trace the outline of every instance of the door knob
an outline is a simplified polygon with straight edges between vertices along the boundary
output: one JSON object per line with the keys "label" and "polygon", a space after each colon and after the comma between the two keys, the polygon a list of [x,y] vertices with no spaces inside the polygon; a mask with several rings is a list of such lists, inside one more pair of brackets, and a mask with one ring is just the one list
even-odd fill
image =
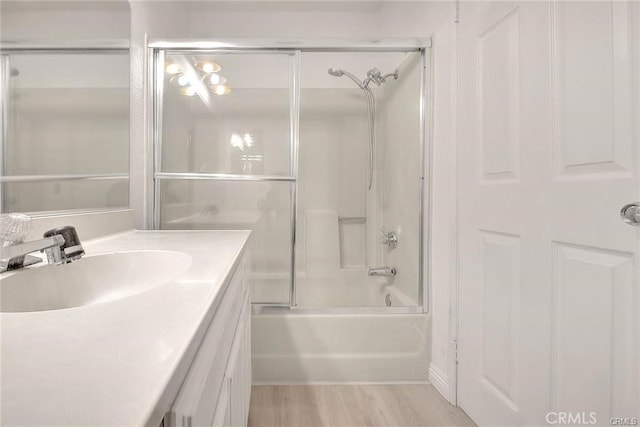
{"label": "door knob", "polygon": [[635,226],[640,226],[640,202],[635,202],[626,205],[622,208],[620,212],[620,216],[623,222],[630,225]]}

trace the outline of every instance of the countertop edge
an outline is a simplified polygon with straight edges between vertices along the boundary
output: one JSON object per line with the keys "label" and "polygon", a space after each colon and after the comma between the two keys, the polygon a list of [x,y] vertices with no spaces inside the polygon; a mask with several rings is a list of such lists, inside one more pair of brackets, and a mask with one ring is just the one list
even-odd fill
{"label": "countertop edge", "polygon": [[[155,400],[155,405],[150,410],[145,417],[144,425],[151,427],[158,427],[162,421],[164,417],[170,410],[187,376],[189,370],[196,356],[204,338],[207,330],[231,282],[233,276],[237,270],[243,256],[247,251],[248,244],[251,233],[250,230],[233,230],[233,232],[242,231],[249,231],[238,251],[235,254],[233,263],[229,266],[222,284],[206,311],[197,328],[193,333],[189,342],[177,364],[173,366],[170,376]],[[152,232],[157,230],[137,230],[140,232]],[[190,231],[203,231],[201,230],[187,230]]]}

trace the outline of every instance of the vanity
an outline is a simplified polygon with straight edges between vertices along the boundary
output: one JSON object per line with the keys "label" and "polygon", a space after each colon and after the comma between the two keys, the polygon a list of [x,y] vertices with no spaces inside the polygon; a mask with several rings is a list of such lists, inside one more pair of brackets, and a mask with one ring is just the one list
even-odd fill
{"label": "vanity", "polygon": [[[86,257],[65,266],[39,265],[0,275],[1,389],[1,425],[65,425],[234,426],[247,424],[251,386],[251,311],[247,273],[249,264],[248,231],[132,231],[84,243]],[[17,284],[30,292],[20,291]]]}

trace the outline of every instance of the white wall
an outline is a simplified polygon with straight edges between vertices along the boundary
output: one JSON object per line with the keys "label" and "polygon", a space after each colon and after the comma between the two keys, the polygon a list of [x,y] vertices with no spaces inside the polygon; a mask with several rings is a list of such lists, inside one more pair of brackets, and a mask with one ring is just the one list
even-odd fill
{"label": "white wall", "polygon": [[429,380],[445,398],[455,404],[455,366],[453,358],[452,332],[455,332],[455,313],[451,312],[452,295],[455,299],[456,275],[456,223],[458,216],[456,209],[456,69],[456,25],[452,16],[442,24],[433,36],[432,58],[433,62],[433,76],[432,81],[433,99],[431,183],[430,188],[431,202],[431,219],[428,251],[430,255],[429,264],[427,271],[430,282],[430,308],[432,316],[432,358],[429,370]]}
{"label": "white wall", "polygon": [[[299,235],[297,252],[298,274],[321,275],[334,278],[341,267],[364,267],[366,262],[364,244],[363,223],[355,222],[336,224],[338,217],[364,217],[366,197],[365,180],[367,149],[366,104],[360,89],[303,89],[301,96],[299,170],[298,191],[298,217]],[[324,235],[328,244],[323,247],[308,240],[319,234]],[[339,234],[346,231],[352,238],[349,246],[339,240]],[[333,218],[330,222],[322,219],[328,214]],[[330,62],[322,68],[328,68]]]}
{"label": "white wall", "polygon": [[94,40],[113,40],[126,41],[129,36],[129,3],[125,0],[57,1],[3,0],[0,6],[0,26],[3,41],[37,41],[54,42],[62,40],[80,42]]}

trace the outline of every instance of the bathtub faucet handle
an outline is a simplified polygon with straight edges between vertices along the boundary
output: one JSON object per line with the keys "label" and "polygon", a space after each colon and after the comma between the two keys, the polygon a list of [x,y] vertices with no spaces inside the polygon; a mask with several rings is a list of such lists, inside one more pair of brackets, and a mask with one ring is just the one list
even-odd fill
{"label": "bathtub faucet handle", "polygon": [[382,239],[381,244],[386,245],[391,249],[395,249],[397,247],[398,241],[398,235],[395,231],[391,231],[387,232],[384,227],[381,227]]}

